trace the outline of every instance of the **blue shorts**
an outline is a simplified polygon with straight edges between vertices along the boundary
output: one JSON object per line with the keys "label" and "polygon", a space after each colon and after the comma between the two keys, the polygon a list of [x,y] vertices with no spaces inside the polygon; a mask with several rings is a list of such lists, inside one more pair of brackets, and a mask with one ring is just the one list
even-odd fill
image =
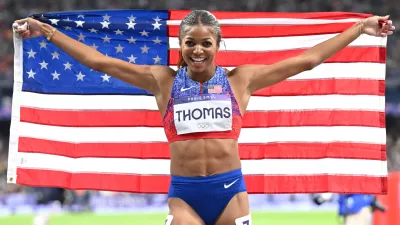
{"label": "blue shorts", "polygon": [[241,169],[237,169],[232,171],[220,174],[203,177],[193,177],[171,176],[171,182],[168,197],[180,198],[193,208],[202,219],[206,225],[213,225],[225,208],[231,199],[238,193],[246,191],[246,186]]}

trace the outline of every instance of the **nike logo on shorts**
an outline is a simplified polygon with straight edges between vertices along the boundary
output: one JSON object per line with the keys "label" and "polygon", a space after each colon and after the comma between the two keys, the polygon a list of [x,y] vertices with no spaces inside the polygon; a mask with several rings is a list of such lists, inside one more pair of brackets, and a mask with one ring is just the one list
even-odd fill
{"label": "nike logo on shorts", "polygon": [[188,88],[183,88],[183,86],[180,90],[181,92],[186,91],[196,86],[192,86]]}
{"label": "nike logo on shorts", "polygon": [[226,189],[230,187],[239,180],[239,178],[237,179],[231,183],[229,184],[224,184],[224,188]]}

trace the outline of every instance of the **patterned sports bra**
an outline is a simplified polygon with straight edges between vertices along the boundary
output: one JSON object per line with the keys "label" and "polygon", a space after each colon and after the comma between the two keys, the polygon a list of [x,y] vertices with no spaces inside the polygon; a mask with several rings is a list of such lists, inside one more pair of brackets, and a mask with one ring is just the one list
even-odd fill
{"label": "patterned sports bra", "polygon": [[163,119],[164,130],[169,142],[194,139],[224,138],[237,140],[241,131],[242,123],[242,118],[237,101],[234,96],[229,83],[227,77],[223,68],[217,67],[215,75],[209,81],[202,83],[194,81],[187,75],[186,66],[179,69],[174,80],[170,99],[168,103],[167,109]]}

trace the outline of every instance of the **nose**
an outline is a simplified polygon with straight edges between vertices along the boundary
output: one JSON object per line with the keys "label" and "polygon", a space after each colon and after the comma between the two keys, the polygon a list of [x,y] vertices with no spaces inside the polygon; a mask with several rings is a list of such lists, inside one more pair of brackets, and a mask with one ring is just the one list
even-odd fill
{"label": "nose", "polygon": [[194,50],[194,54],[199,55],[203,53],[203,50],[201,46],[197,45],[196,45]]}

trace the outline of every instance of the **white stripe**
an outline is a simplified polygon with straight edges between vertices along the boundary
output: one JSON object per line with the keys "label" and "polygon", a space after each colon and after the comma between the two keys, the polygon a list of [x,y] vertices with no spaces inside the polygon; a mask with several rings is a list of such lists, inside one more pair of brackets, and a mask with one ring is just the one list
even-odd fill
{"label": "white stripe", "polygon": [[14,33],[13,37],[14,45],[14,82],[12,104],[12,110],[10,131],[9,144],[9,149],[8,151],[9,155],[8,159],[7,178],[7,183],[16,183],[17,177],[17,163],[19,162],[18,153],[18,141],[20,114],[21,95],[23,76],[23,52],[22,39],[18,35]]}
{"label": "white stripe", "polygon": [[[157,175],[170,175],[170,160],[164,159],[147,159],[109,158],[77,158],[77,159],[60,156],[34,153],[21,153],[21,158],[19,168],[44,169],[77,173],[81,172],[86,173],[107,173],[130,174]],[[274,159],[252,160],[242,160],[242,170],[245,175],[252,174],[279,175],[307,175],[330,174],[353,175],[387,176],[386,161],[372,160],[348,159],[342,159],[326,158],[324,159],[314,159],[310,160],[304,159]]]}
{"label": "white stripe", "polygon": [[[359,63],[324,63],[318,66],[311,70],[300,73],[288,79],[289,80],[301,80],[324,79],[331,79],[329,78],[342,79],[344,78],[349,79],[364,79],[385,80],[385,71],[386,67],[385,63],[369,63],[361,62]],[[229,70],[232,70],[236,67],[223,67]],[[177,70],[177,66],[170,66],[172,69]]]}
{"label": "white stripe", "polygon": [[[326,34],[322,35],[295,36],[283,37],[257,38],[223,38],[224,44],[220,49],[222,51],[248,51],[252,52],[254,51],[261,52],[268,51],[289,50],[296,49],[309,48],[314,46],[322,42],[334,37],[339,34]],[[349,46],[376,46],[385,47],[387,38],[368,36],[370,35],[362,35],[351,43],[350,42]],[[169,37],[169,45],[170,49],[180,49],[179,41],[177,37]]]}
{"label": "white stripe", "polygon": [[[133,96],[111,95],[50,95],[27,92],[22,92],[20,100],[22,106],[33,108],[63,110],[116,110],[138,110],[142,109],[147,110],[159,110],[154,96]],[[280,96],[268,97],[252,96],[247,107],[247,111],[259,111],[304,110],[323,109],[361,110],[384,111],[385,103],[385,98],[382,96],[358,95],[354,96],[340,95],[323,95],[321,96]]]}
{"label": "white stripe", "polygon": [[[360,20],[360,19],[353,18],[349,19],[330,20],[322,19],[303,19],[283,18],[245,18],[241,19],[222,19],[218,20],[219,24],[222,25],[287,25],[322,24],[345,23],[352,22],[356,22]],[[182,20],[167,20],[167,25],[180,25],[181,21]]]}
{"label": "white stripe", "polygon": [[[326,127],[321,126],[317,127],[281,127],[259,128],[242,128],[241,134],[239,138],[239,143],[264,143],[287,142],[312,142],[325,143],[341,141],[342,142],[382,144],[386,144],[386,134],[384,128],[371,127],[333,126]],[[41,139],[77,143],[91,143],[95,142],[104,143],[121,143],[144,142],[167,142],[163,127],[68,127],[64,127],[44,125],[40,125],[31,123],[21,122],[19,131],[21,137],[28,137]]]}
{"label": "white stripe", "polygon": [[363,110],[384,112],[385,108],[385,96],[357,95],[358,96],[335,95],[323,95],[321,96],[282,96],[266,97],[252,96],[250,99],[247,107],[248,111],[281,111],[304,110]]}

